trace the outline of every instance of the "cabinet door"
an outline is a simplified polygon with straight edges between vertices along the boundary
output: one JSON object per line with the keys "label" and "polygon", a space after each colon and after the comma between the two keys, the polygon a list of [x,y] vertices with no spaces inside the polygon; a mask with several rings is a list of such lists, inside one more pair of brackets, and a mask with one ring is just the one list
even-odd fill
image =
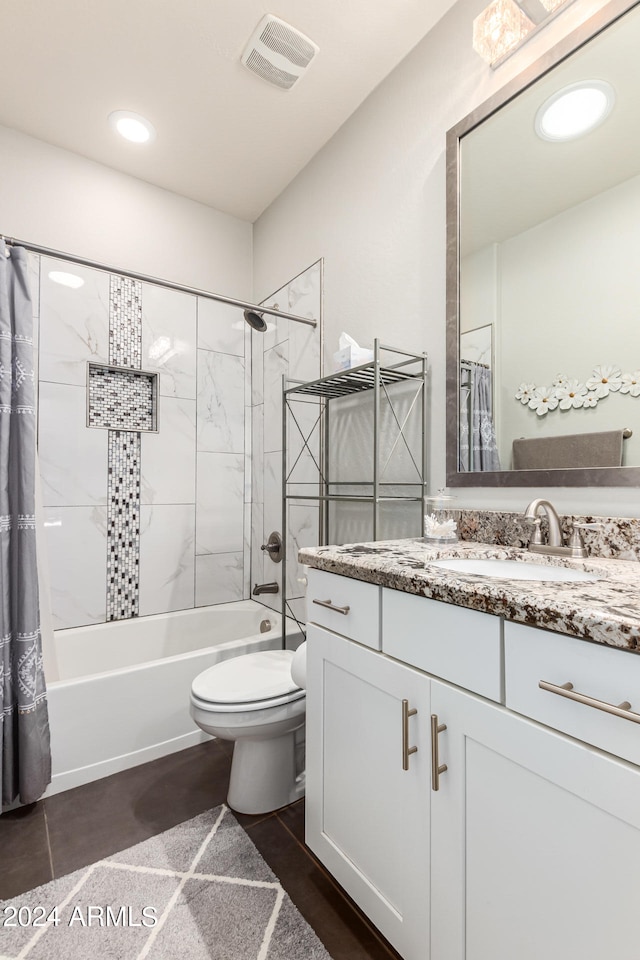
{"label": "cabinet door", "polygon": [[608,956],[637,956],[640,942],[640,912],[638,908],[640,857],[640,771],[624,762],[465,693],[434,681],[432,685],[432,710],[447,729],[439,734],[439,761],[448,768],[440,777],[440,790],[432,795],[432,926],[431,951],[433,960],[569,960],[600,960]]}
{"label": "cabinet door", "polygon": [[[427,960],[429,936],[429,772],[430,766],[429,677],[314,625],[308,626],[306,842],[338,881],[406,960]],[[403,727],[402,700],[418,713],[408,718],[409,745],[418,747],[409,757],[407,770],[403,769]]]}

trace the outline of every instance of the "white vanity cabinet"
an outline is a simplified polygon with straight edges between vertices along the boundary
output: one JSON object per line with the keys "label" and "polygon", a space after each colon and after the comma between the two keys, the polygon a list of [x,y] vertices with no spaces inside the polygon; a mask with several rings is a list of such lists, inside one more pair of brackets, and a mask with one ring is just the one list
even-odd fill
{"label": "white vanity cabinet", "polygon": [[[377,927],[407,960],[426,958],[425,947],[429,939],[429,807],[430,737],[429,678],[424,674],[313,624],[309,624],[307,653],[306,842]],[[403,754],[403,709],[408,736]]]}
{"label": "white vanity cabinet", "polygon": [[[560,687],[570,681],[589,696],[639,711],[632,694],[640,687],[640,657],[446,604],[360,583],[359,588],[381,592],[380,651],[310,623],[308,632],[307,751],[307,843],[406,960],[600,960],[608,956],[640,957],[640,769],[633,762],[640,737],[640,724],[539,688],[540,679]],[[419,711],[409,719],[409,745],[419,749],[409,756],[409,771],[402,770],[402,700]],[[431,768],[433,759],[441,770],[435,791]]]}
{"label": "white vanity cabinet", "polygon": [[447,765],[437,793],[432,793],[431,840],[431,960],[601,960],[605,957],[640,955],[640,774],[636,768],[511,712],[439,681],[432,681],[432,710],[447,729],[439,735],[440,762]]}

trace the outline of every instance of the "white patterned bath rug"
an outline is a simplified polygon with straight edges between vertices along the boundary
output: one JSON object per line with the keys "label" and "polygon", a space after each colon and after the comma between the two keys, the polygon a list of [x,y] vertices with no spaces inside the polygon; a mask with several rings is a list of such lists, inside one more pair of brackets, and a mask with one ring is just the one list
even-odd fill
{"label": "white patterned bath rug", "polygon": [[210,960],[330,960],[329,954],[282,888],[279,881],[228,809],[222,805],[122,852],[0,904],[0,960]]}

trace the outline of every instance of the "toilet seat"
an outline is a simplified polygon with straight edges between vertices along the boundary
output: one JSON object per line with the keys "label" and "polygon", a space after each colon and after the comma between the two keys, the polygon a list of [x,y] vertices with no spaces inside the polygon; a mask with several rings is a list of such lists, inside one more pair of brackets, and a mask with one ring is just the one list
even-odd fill
{"label": "toilet seat", "polygon": [[193,682],[191,692],[192,703],[204,710],[219,712],[255,711],[293,702],[305,696],[305,691],[299,688],[291,677],[291,663],[294,651],[284,650],[274,650],[242,655],[216,664],[201,673]]}

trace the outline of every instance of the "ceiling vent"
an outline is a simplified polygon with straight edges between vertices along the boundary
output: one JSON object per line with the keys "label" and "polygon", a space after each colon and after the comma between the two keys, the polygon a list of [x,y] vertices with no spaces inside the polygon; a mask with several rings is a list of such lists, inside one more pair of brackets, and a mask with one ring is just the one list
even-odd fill
{"label": "ceiling vent", "polygon": [[270,83],[282,89],[291,89],[304,73],[319,50],[318,46],[306,36],[286,22],[268,13],[258,25],[250,39],[241,59],[242,64],[254,73]]}

